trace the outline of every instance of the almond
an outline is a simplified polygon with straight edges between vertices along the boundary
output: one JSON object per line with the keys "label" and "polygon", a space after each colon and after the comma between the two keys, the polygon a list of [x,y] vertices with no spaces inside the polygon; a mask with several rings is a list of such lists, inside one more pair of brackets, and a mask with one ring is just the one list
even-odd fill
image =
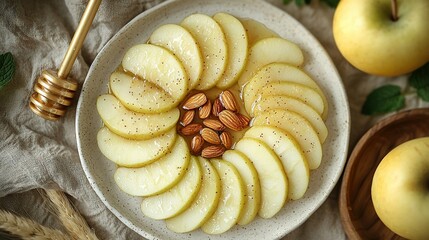
{"label": "almond", "polygon": [[239,109],[238,105],[234,96],[229,90],[224,90],[219,96],[219,98],[224,108],[230,110],[234,112],[239,111]]}
{"label": "almond", "polygon": [[201,135],[204,140],[209,143],[214,144],[221,144],[221,141],[218,134],[212,129],[208,128],[203,128],[201,131]]}
{"label": "almond", "polygon": [[206,119],[203,121],[203,125],[216,131],[221,131],[225,130],[226,127],[218,120],[214,119]]}
{"label": "almond", "polygon": [[207,98],[205,94],[203,93],[198,93],[194,95],[193,95],[187,99],[183,105],[183,109],[188,110],[189,110],[201,107],[203,105],[207,102]]}
{"label": "almond", "polygon": [[249,126],[249,124],[251,120],[249,117],[239,113],[237,113],[237,115],[240,120],[242,124],[242,128],[244,128],[248,126]]}
{"label": "almond", "polygon": [[227,127],[234,131],[238,131],[242,130],[243,126],[242,128],[243,125],[241,121],[237,115],[233,112],[229,110],[223,110],[223,111],[219,113],[219,120]]}
{"label": "almond", "polygon": [[200,135],[196,135],[192,138],[191,143],[191,150],[194,154],[198,154],[201,150],[204,144],[204,140],[202,136]]}
{"label": "almond", "polygon": [[210,145],[212,146],[205,147],[202,151],[201,156],[205,158],[213,158],[221,156],[225,151],[226,150],[224,146],[222,145]]}
{"label": "almond", "polygon": [[190,111],[186,111],[183,115],[181,119],[180,123],[182,126],[186,126],[190,124],[193,120],[195,115],[195,111],[193,110],[188,110]]}
{"label": "almond", "polygon": [[180,130],[182,134],[182,135],[186,136],[190,136],[199,133],[203,127],[201,124],[196,123],[192,123],[184,127]]}
{"label": "almond", "polygon": [[219,113],[224,110],[224,108],[219,98],[216,98],[213,103],[212,112],[213,115],[217,117],[218,117]]}
{"label": "almond", "polygon": [[228,132],[223,132],[220,134],[220,138],[222,145],[224,145],[226,149],[230,149],[232,146],[232,138],[230,133]]}
{"label": "almond", "polygon": [[207,101],[204,105],[200,107],[199,112],[199,117],[200,119],[204,119],[208,117],[210,115],[211,111],[212,105],[210,100],[207,100]]}

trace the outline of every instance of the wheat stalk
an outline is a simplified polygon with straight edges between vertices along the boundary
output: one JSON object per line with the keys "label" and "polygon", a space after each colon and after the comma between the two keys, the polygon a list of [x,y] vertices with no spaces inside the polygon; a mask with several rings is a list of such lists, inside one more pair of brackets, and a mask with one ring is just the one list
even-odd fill
{"label": "wheat stalk", "polygon": [[45,190],[50,201],[56,206],[59,218],[67,230],[71,237],[75,239],[98,240],[98,239],[94,232],[90,229],[85,220],[78,212],[74,210],[73,206],[72,206],[63,192],[55,190]]}
{"label": "wheat stalk", "polygon": [[62,233],[61,231],[43,226],[30,219],[22,217],[17,216],[9,212],[0,209],[0,229],[4,230],[25,240],[69,240],[70,238]]}

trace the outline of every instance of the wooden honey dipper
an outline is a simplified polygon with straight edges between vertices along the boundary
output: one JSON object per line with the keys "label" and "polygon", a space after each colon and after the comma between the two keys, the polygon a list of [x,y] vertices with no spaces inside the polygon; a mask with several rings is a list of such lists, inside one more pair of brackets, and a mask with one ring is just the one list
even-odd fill
{"label": "wooden honey dipper", "polygon": [[101,0],[89,0],[88,4],[84,12],[61,65],[57,73],[51,70],[43,70],[41,74],[38,78],[34,86],[34,92],[30,98],[29,106],[32,111],[38,115],[48,120],[57,120],[66,113],[66,108],[72,104],[74,95],[78,87],[78,81],[68,77],[77,56],[81,48],[101,2]]}

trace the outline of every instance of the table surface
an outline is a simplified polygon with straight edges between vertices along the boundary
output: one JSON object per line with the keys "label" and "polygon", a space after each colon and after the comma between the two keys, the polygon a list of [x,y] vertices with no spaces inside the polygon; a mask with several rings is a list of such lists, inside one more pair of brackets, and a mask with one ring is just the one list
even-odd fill
{"label": "table surface", "polygon": [[[64,230],[43,195],[41,188],[60,188],[69,195],[72,202],[85,218],[100,239],[141,239],[141,237],[126,227],[108,211],[90,187],[81,168],[75,140],[75,124],[76,102],[69,109],[65,117],[57,122],[48,122],[34,115],[29,109],[27,105],[35,79],[43,69],[55,68],[59,66],[85,7],[85,2],[76,0],[66,1],[47,0],[34,2],[5,0],[0,3],[0,53],[12,52],[16,63],[16,72],[13,81],[0,91],[0,163],[0,209],[4,209],[35,220],[43,225]],[[289,13],[304,25],[323,45],[333,60],[342,78],[348,95],[352,121],[350,141],[350,151],[362,135],[375,123],[389,114],[372,117],[361,115],[360,109],[368,93],[376,87],[389,83],[398,85],[405,89],[407,85],[407,76],[388,78],[368,75],[352,67],[341,55],[336,47],[332,34],[332,21],[334,10],[323,3],[313,0],[311,4],[300,8],[293,4],[283,5],[282,0],[266,0]],[[137,14],[163,1],[155,0],[130,1],[103,1],[86,40],[81,53],[74,64],[71,75],[82,83],[93,59],[109,39],[123,26]],[[340,220],[338,205],[339,183],[326,202],[300,227],[288,235],[283,239],[346,239]],[[406,95],[406,109],[425,107],[429,106],[417,98],[415,93],[411,92]]]}

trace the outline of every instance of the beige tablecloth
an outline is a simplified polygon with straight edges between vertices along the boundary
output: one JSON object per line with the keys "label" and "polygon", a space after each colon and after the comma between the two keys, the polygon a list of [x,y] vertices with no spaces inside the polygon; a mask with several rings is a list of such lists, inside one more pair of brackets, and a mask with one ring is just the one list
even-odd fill
{"label": "beige tablecloth", "polygon": [[[13,53],[16,63],[16,71],[13,81],[0,92],[0,209],[4,209],[35,220],[44,225],[63,229],[47,203],[40,195],[40,188],[53,188],[60,189],[67,193],[73,203],[86,219],[90,226],[100,239],[141,239],[138,235],[121,223],[100,201],[90,186],[81,167],[77,150],[75,136],[75,123],[76,103],[71,107],[66,115],[61,121],[55,122],[46,121],[34,115],[27,106],[34,80],[40,73],[42,69],[51,68],[56,69],[60,64],[76,27],[86,5],[86,0],[44,0],[34,1],[2,0],[0,4],[0,53],[9,51]],[[380,118],[367,117],[360,114],[360,108],[367,94],[375,87],[388,82],[406,87],[406,76],[395,78],[385,78],[366,75],[349,65],[339,53],[333,39],[331,26],[334,10],[316,0],[313,0],[311,5],[300,8],[293,4],[283,5],[281,0],[267,0],[273,4],[283,9],[296,18],[311,31],[327,50],[337,66],[348,92],[352,119],[351,148],[366,130]],[[141,12],[161,2],[156,0],[113,1],[107,0],[102,3],[83,48],[74,65],[71,75],[82,83],[93,59],[110,38],[126,23]],[[324,204],[300,227],[284,238],[289,239],[346,239],[341,224],[338,209],[338,199],[339,187],[337,186]],[[429,106],[417,99],[415,93],[408,93],[407,98],[407,108]]]}

